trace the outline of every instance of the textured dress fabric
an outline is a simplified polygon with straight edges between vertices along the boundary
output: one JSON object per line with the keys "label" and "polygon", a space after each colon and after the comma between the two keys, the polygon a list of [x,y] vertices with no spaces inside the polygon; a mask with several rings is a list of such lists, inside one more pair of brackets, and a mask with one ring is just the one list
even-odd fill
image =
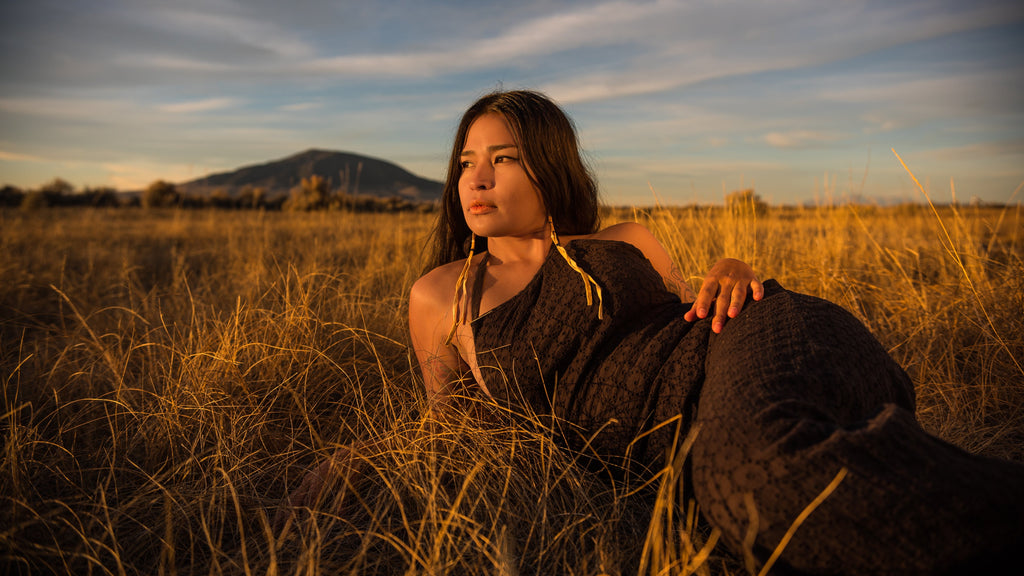
{"label": "textured dress fabric", "polygon": [[[765,298],[749,305],[717,335],[710,331],[710,319],[689,323],[682,318],[689,306],[665,289],[662,279],[638,249],[623,242],[582,239],[567,243],[566,251],[603,288],[603,319],[598,319],[596,304],[587,306],[581,277],[553,249],[531,282],[513,298],[471,320],[478,370],[495,404],[513,414],[526,412],[550,418],[568,446],[632,468],[658,469],[692,426],[698,431],[689,458],[693,492],[705,516],[738,552],[752,522],[758,523],[753,553],[763,560],[776,548],[797,516],[845,469],[840,485],[806,519],[785,548],[777,572],[828,574],[931,574],[973,572],[1015,558],[1024,542],[1024,465],[972,455],[925,433],[915,421],[913,383],[865,327],[846,311],[828,301],[787,291],[767,280]],[[477,282],[471,298],[478,304],[481,282]],[[478,265],[478,280],[486,267]]]}

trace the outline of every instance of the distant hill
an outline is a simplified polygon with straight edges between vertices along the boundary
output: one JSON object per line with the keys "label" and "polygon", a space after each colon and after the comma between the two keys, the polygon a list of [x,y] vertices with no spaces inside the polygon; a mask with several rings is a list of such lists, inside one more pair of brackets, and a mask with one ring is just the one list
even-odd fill
{"label": "distant hill", "polygon": [[287,194],[292,188],[300,184],[302,179],[316,174],[328,181],[331,190],[343,190],[354,195],[364,195],[384,198],[399,197],[410,200],[427,201],[440,199],[443,186],[441,182],[419,177],[392,163],[383,160],[346,152],[312,149],[275,161],[243,167],[231,172],[218,173],[177,185],[178,190],[186,194],[204,196],[220,190],[234,197],[246,187],[261,187],[269,197]]}

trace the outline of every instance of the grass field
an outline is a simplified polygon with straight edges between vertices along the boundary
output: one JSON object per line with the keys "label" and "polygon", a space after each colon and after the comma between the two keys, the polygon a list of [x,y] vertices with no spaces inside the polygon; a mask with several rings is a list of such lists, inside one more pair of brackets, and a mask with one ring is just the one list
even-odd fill
{"label": "grass field", "polygon": [[[407,342],[406,296],[421,270],[431,215],[83,209],[0,212],[0,368],[3,390],[0,490],[0,572],[122,574],[633,574],[744,574],[744,562],[724,551],[687,502],[678,502],[677,474],[665,474],[654,502],[585,472],[538,422],[492,428],[472,421],[433,423],[421,415],[424,399]],[[702,273],[722,256],[737,256],[790,289],[825,297],[849,309],[869,327],[912,377],[917,388],[920,420],[928,430],[973,452],[1024,461],[1024,216],[1019,205],[1008,208],[859,207],[775,208],[757,216],[709,208],[610,211],[604,223],[636,218],[652,228],[696,286]],[[348,494],[343,508],[326,502],[282,534],[269,526],[278,502],[334,447],[357,438],[379,439],[365,480],[336,490]]]}

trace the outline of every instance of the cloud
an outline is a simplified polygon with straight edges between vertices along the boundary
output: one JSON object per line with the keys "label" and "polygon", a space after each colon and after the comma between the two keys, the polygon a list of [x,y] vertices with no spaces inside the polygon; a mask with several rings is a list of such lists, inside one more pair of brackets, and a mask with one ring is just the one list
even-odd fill
{"label": "cloud", "polygon": [[66,98],[6,98],[0,100],[0,111],[18,115],[37,116],[54,119],[73,120],[83,120],[99,118],[107,118],[123,116],[128,111],[138,109],[133,103],[122,99]]}
{"label": "cloud", "polygon": [[278,26],[273,19],[255,10],[250,15],[238,13],[245,8],[230,2],[213,2],[207,1],[192,7],[174,3],[152,5],[139,9],[130,9],[129,14],[141,27],[161,29],[177,36],[202,40],[219,44],[234,43],[256,49],[261,53],[283,58],[306,58],[314,55],[314,47],[302,39],[300,30],[291,31]]}
{"label": "cloud", "polygon": [[688,146],[721,145],[724,139],[769,129],[756,118],[711,110],[703,106],[688,103],[681,99],[649,99],[641,105],[624,108],[617,106],[591,108],[584,106],[579,107],[580,112],[576,116],[583,140],[589,146],[610,147],[625,150],[635,150],[645,148],[663,148],[670,145],[684,143]]}
{"label": "cloud", "polygon": [[1007,77],[1006,71],[996,70],[946,72],[940,76],[926,73],[916,74],[912,71],[902,71],[898,73],[870,73],[849,75],[836,85],[823,87],[817,94],[819,98],[836,102],[855,103],[909,102],[918,108],[940,108],[944,110],[959,110],[1020,108],[1017,96],[1024,87],[1024,79],[1015,76]]}
{"label": "cloud", "polygon": [[234,70],[238,67],[227,64],[170,54],[156,54],[136,53],[116,56],[115,61],[120,66],[152,71],[158,70],[182,73],[183,72],[216,73]]}
{"label": "cloud", "polygon": [[617,45],[643,37],[642,24],[649,22],[657,14],[672,10],[676,2],[660,2],[643,4],[613,2],[600,4],[589,4],[584,7],[523,21],[498,34],[475,39],[471,37],[473,29],[463,30],[458,42],[445,41],[443,47],[430,50],[401,51],[386,53],[330,56],[313,59],[304,65],[304,69],[314,72],[347,75],[393,76],[412,76],[421,77],[483,69],[509,64],[536,64],[536,59],[567,50],[579,50],[597,46]]}
{"label": "cloud", "polygon": [[1010,73],[1000,69],[945,72],[941,74],[909,71],[898,74],[879,73],[850,74],[845,77],[828,80],[815,87],[808,86],[818,109],[824,110],[833,104],[859,111],[851,115],[859,119],[861,132],[868,134],[888,133],[930,123],[969,122],[976,125],[995,120],[999,125],[1006,126],[1007,119],[1021,116],[1024,111],[1018,95],[1024,90],[1024,68]]}
{"label": "cloud", "polygon": [[904,127],[907,123],[906,118],[899,118],[879,112],[870,112],[862,115],[861,119],[866,125],[863,129],[865,133],[869,134],[889,132]]}
{"label": "cloud", "polygon": [[539,88],[563,104],[573,104],[663,92],[680,86],[686,83],[700,81],[695,77],[681,79],[677,77],[661,77],[657,74],[651,74],[652,78],[646,78],[646,73],[624,74],[620,73],[604,73],[578,77],[543,85]]}
{"label": "cloud", "polygon": [[666,0],[642,3],[609,2],[584,5],[557,13],[525,20],[495,35],[473,38],[473,28],[461,29],[458,42],[445,41],[443,47],[378,53],[348,54],[316,57],[300,65],[304,71],[320,74],[374,77],[428,77],[507,67],[526,70],[563,68],[557,79],[543,82],[543,88],[564,103],[593,101],[662,92],[716,78],[806,67],[854,57],[888,47],[1021,19],[1022,13],[1009,3],[932,9],[928,2],[898,3],[852,2],[823,9],[819,3],[799,1],[768,6],[744,4],[741,8],[730,2],[700,3]]}
{"label": "cloud", "polygon": [[165,112],[177,114],[182,113],[192,113],[214,111],[235,106],[240,102],[232,98],[211,98],[193,101],[189,101],[171,104],[157,105],[157,109]]}
{"label": "cloud", "polygon": [[793,130],[786,132],[773,132],[763,135],[762,140],[773,147],[782,148],[807,148],[836,141],[842,139],[841,135],[833,133],[829,133],[809,130]]}
{"label": "cloud", "polygon": [[[861,0],[823,6],[819,1],[801,0],[766,5],[737,2],[695,2],[682,0],[579,2],[540,12],[538,6],[483,18],[448,7],[415,10],[399,1],[371,10],[314,3],[284,9],[273,3],[242,3],[231,0],[187,1],[168,4],[113,3],[106,13],[72,12],[77,19],[65,35],[52,36],[49,21],[38,15],[38,23],[21,36],[21,45],[48,45],[48,54],[65,54],[70,64],[48,70],[45,74],[83,84],[102,85],[114,78],[160,85],[168,82],[167,72],[216,79],[320,77],[369,80],[382,78],[427,79],[472,72],[493,73],[500,70],[518,70],[568,104],[664,92],[715,78],[793,68],[844,59],[904,43],[1022,19],[1024,13],[1011,2],[936,5],[932,0],[894,3]],[[350,20],[369,30],[390,30],[393,41],[382,43],[380,34],[355,34]],[[34,75],[33,68],[10,60],[5,76]],[[334,18],[347,34],[329,34],[323,21]],[[483,2],[479,11],[490,14],[496,7]],[[366,39],[362,45],[346,40],[347,35]],[[89,74],[75,72],[88,64]]]}
{"label": "cloud", "polygon": [[209,167],[201,165],[169,162],[140,158],[126,158],[120,161],[104,162],[99,165],[105,171],[107,179],[113,186],[121,190],[136,190],[144,188],[154,181],[160,179],[171,182],[182,182],[197,178],[211,171]]}
{"label": "cloud", "polygon": [[299,103],[287,104],[279,107],[280,110],[289,112],[304,111],[308,110],[319,109],[323,107],[323,102],[301,102]]}
{"label": "cloud", "polygon": [[1017,161],[1024,157],[1024,140],[1004,140],[991,142],[979,142],[960,146],[939,148],[926,151],[918,154],[923,158],[942,162],[992,160],[1002,158]]}
{"label": "cloud", "polygon": [[[146,160],[184,166],[193,158],[232,166],[315,145],[400,157],[445,150],[463,106],[494,85],[539,87],[567,106],[580,127],[584,143],[598,161],[648,159],[683,171],[681,178],[703,170],[744,170],[737,160],[774,158],[777,148],[830,148],[807,156],[831,166],[846,163],[842,155],[861,156],[863,144],[945,148],[952,158],[979,153],[964,142],[1015,137],[1021,123],[1022,67],[1013,50],[1024,12],[1019,0],[939,0],[748,3],[737,0],[525,0],[514,7],[484,0],[471,6],[402,0],[373,3],[310,1],[295,3],[236,0],[178,0],[168,3],[99,0],[89,6],[44,1],[12,4],[14,17],[0,24],[10,44],[22,48],[0,56],[0,124],[8,131],[7,155],[25,150],[47,158],[87,158],[94,167],[115,159],[125,183],[131,179],[122,160],[144,149],[155,155]],[[686,168],[671,160],[682,156],[697,164]],[[627,172],[642,188],[646,175]],[[747,170],[768,173],[769,166],[750,166]],[[664,172],[650,165],[654,178]]]}
{"label": "cloud", "polygon": [[601,167],[610,174],[642,174],[646,178],[668,176],[676,177],[711,176],[749,172],[776,172],[784,170],[788,167],[778,162],[751,160],[692,158],[680,157],[662,160],[626,160],[622,159],[608,160],[600,162]]}
{"label": "cloud", "polygon": [[0,161],[25,162],[41,162],[45,161],[44,159],[36,156],[11,152],[0,150]]}

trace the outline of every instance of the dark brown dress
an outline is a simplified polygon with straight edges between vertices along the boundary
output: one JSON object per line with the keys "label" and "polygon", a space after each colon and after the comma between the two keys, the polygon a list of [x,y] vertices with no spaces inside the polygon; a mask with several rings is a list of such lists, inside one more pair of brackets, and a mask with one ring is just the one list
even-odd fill
{"label": "dark brown dress", "polygon": [[[605,459],[656,469],[666,460],[678,432],[680,440],[695,423],[699,428],[691,457],[693,491],[706,517],[738,548],[751,521],[747,500],[757,507],[758,535],[753,552],[763,559],[775,548],[796,516],[845,468],[849,472],[836,490],[806,520],[781,556],[780,570],[833,574],[929,574],[978,570],[1010,558],[1011,548],[1024,546],[1024,465],[972,455],[925,433],[915,421],[913,387],[908,377],[860,322],[842,308],[821,299],[789,292],[768,280],[764,299],[752,303],[717,336],[710,331],[710,319],[689,323],[682,318],[689,307],[665,289],[663,281],[640,251],[625,242],[576,239],[565,246],[570,255],[603,289],[603,319],[586,303],[582,279],[553,248],[537,274],[518,295],[471,321],[480,372],[497,405],[514,413],[525,411],[549,418],[570,448],[594,451]],[[636,436],[672,418],[676,421],[634,443]]]}

